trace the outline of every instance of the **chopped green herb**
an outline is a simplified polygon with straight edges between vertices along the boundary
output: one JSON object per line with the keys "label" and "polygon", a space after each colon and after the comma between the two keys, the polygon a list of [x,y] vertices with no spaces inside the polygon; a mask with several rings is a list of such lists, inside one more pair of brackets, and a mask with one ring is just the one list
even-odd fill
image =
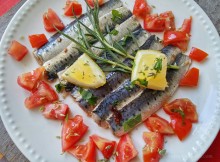
{"label": "chopped green herb", "polygon": [[162,69],[162,58],[156,58],[155,62],[156,60],[156,62],[153,68],[156,72],[157,73],[159,73]]}
{"label": "chopped green herb", "polygon": [[59,83],[55,85],[56,90],[58,93],[62,92],[62,91],[65,87],[65,85],[61,83]]}
{"label": "chopped green herb", "polygon": [[166,153],[166,149],[164,149],[160,150],[162,149],[158,149],[158,153],[162,156],[164,156]]}
{"label": "chopped green herb", "polygon": [[138,81],[141,85],[142,85],[146,87],[147,87],[148,83],[149,82],[145,79],[138,79],[132,82],[134,83]]}
{"label": "chopped green herb", "polygon": [[57,139],[61,139],[61,136],[56,136]]}
{"label": "chopped green herb", "polygon": [[98,160],[98,162],[109,162],[109,160],[107,159],[102,159]]}
{"label": "chopped green herb", "polygon": [[43,106],[39,108],[40,111],[44,111],[45,107]]}
{"label": "chopped green herb", "polygon": [[139,71],[141,72],[137,72],[144,75],[145,77],[145,73],[143,71]]}
{"label": "chopped green herb", "polygon": [[132,40],[132,37],[129,35],[124,36],[123,38],[119,43],[123,46],[125,46],[128,42]]}
{"label": "chopped green herb", "polygon": [[82,96],[83,99],[87,101],[90,105],[95,105],[97,100],[97,96],[96,98],[91,92],[87,90],[82,90],[84,89],[80,88],[79,91]]}
{"label": "chopped green herb", "polygon": [[111,147],[113,146],[109,145],[104,148],[107,150],[111,149]]}
{"label": "chopped green herb", "polygon": [[181,115],[181,116],[184,120],[185,116],[185,112],[184,114],[183,110],[179,109],[172,109],[171,111],[175,113],[179,113],[177,114]]}
{"label": "chopped green herb", "polygon": [[119,104],[119,101],[117,100],[113,102],[112,105],[115,106]]}
{"label": "chopped green herb", "polygon": [[142,119],[141,114],[139,114],[134,117],[129,119],[123,123],[123,127],[125,132],[129,131],[131,129],[135,126],[142,121]]}
{"label": "chopped green herb", "polygon": [[167,68],[170,69],[179,70],[181,68],[179,66],[175,65],[168,65]]}
{"label": "chopped green herb", "polygon": [[69,116],[69,114],[67,114],[65,118],[65,121],[68,122]]}
{"label": "chopped green herb", "polygon": [[110,34],[114,35],[114,36],[118,35],[119,31],[115,29],[111,31]]}
{"label": "chopped green herb", "polygon": [[122,15],[119,11],[115,10],[112,10],[112,19],[113,21],[117,21],[118,19],[122,19]]}

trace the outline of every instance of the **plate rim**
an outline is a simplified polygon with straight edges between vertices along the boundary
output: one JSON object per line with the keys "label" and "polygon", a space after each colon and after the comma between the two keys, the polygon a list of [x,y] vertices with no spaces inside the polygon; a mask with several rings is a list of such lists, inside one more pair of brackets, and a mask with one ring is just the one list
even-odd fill
{"label": "plate rim", "polygon": [[[7,27],[1,39],[0,45],[0,49],[4,51],[0,57],[0,91],[1,102],[0,115],[4,125],[9,135],[15,144],[26,158],[31,161],[39,161],[46,162],[46,160],[35,152],[22,136],[21,132],[17,131],[17,127],[12,118],[10,118],[11,114],[10,113],[10,109],[7,104],[6,94],[4,88],[4,72],[5,58],[7,54],[5,51],[7,51],[7,45],[11,42],[7,41],[8,33],[12,33],[16,30],[14,26],[18,25],[18,22],[21,22],[26,12],[36,5],[37,1],[38,2],[42,0],[27,0],[20,8],[13,17]],[[193,0],[181,0],[190,10],[196,14],[205,26],[205,28],[211,32],[207,33],[213,38],[213,44],[215,48],[213,51],[213,57],[216,57],[216,65],[217,69],[216,69],[218,81],[218,89],[216,97],[217,104],[211,120],[211,122],[202,139],[201,136],[196,142],[196,146],[204,146],[198,150],[195,148],[189,151],[186,157],[184,157],[183,161],[196,161],[203,156],[214,140],[217,135],[219,131],[220,125],[220,70],[220,57],[217,56],[218,53],[220,53],[220,48],[217,46],[220,45],[220,38],[218,33],[214,25],[210,19],[200,6]]]}

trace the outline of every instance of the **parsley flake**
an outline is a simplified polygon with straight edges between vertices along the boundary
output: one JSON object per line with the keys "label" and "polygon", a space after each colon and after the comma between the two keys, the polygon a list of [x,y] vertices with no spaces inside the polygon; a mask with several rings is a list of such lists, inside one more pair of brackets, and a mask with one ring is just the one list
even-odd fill
{"label": "parsley flake", "polygon": [[122,15],[119,11],[115,10],[112,10],[112,19],[113,21],[117,21],[118,19],[122,19]]}
{"label": "parsley flake", "polygon": [[56,90],[58,93],[62,92],[62,90],[66,87],[64,86],[66,85],[59,83],[55,85]]}
{"label": "parsley flake", "polygon": [[166,153],[166,149],[164,149],[160,150],[162,149],[158,149],[158,153],[162,156],[164,156]]}
{"label": "parsley flake", "polygon": [[119,31],[115,29],[111,31],[110,34],[114,35],[114,36],[118,35]]}
{"label": "parsley flake", "polygon": [[157,72],[155,73],[159,73],[162,69],[162,58],[156,58],[155,62],[156,61],[154,66],[153,69]]}

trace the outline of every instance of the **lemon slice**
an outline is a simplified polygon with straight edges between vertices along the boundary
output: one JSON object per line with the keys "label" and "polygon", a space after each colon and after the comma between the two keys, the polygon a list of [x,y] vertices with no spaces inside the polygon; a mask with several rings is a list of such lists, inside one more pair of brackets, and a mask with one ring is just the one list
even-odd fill
{"label": "lemon slice", "polygon": [[62,78],[65,80],[66,80],[71,83],[84,88],[97,88],[103,86],[106,82],[106,78],[104,73],[101,69],[88,55],[84,54],[81,56],[62,74]]}
{"label": "lemon slice", "polygon": [[151,89],[158,90],[165,90],[165,89],[167,86],[166,76],[167,68],[167,57],[162,53],[158,51],[152,50],[141,50],[137,52],[134,62],[135,62],[135,66],[133,67],[132,72],[131,81],[132,81],[140,86]]}

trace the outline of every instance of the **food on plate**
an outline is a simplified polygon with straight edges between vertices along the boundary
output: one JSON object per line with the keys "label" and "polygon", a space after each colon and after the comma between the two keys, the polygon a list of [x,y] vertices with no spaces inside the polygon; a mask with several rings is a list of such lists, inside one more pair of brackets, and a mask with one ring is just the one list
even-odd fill
{"label": "food on plate", "polygon": [[62,78],[73,84],[74,84],[83,88],[98,88],[102,86],[106,83],[106,80],[105,75],[101,68],[87,55],[85,54],[83,54],[62,74]]}
{"label": "food on plate", "polygon": [[89,142],[88,142],[84,145],[78,145],[74,146],[69,149],[68,148],[68,152],[74,156],[75,157],[82,162],[96,162],[96,148],[95,144],[91,138],[90,137]]}
{"label": "food on plate", "polygon": [[181,86],[196,87],[198,85],[199,77],[199,69],[194,67],[189,70],[187,72],[184,76],[180,81],[179,85]]}
{"label": "food on plate", "polygon": [[60,120],[64,120],[66,117],[69,111],[69,106],[66,104],[61,103],[57,102],[53,103],[51,103],[44,105],[46,106],[41,107],[41,110],[44,117],[50,119]]}
{"label": "food on plate", "polygon": [[147,0],[135,0],[135,2],[133,10],[133,14],[138,17],[144,19],[145,19],[145,18],[149,13],[150,15],[151,9],[151,8],[146,1]]}
{"label": "food on plate", "polygon": [[36,69],[31,72],[24,73],[18,76],[17,81],[18,85],[19,85],[23,88],[29,91],[31,91],[35,89],[37,87],[38,83],[42,78],[45,70],[44,67],[40,67]]}
{"label": "food on plate", "polygon": [[143,138],[146,144],[143,149],[143,161],[146,162],[159,162],[160,159],[162,155],[164,155],[166,152],[167,151],[163,149],[164,141],[164,137],[160,133],[152,132],[144,132],[143,134]]}
{"label": "food on plate", "polygon": [[176,29],[175,24],[175,19],[174,15],[172,11],[167,11],[165,12],[160,14],[159,16],[161,19],[165,19],[165,30],[175,30]]}
{"label": "food on plate", "polygon": [[137,52],[136,55],[134,62],[135,66],[132,71],[131,78],[131,82],[140,86],[143,87],[156,90],[165,90],[165,89],[167,86],[166,74],[167,70],[167,56],[162,53],[158,51],[150,50],[141,50]]}
{"label": "food on plate", "polygon": [[[54,34],[49,40],[50,41],[37,50],[33,52],[34,55],[40,65],[54,57],[64,50],[70,43],[71,45],[71,41],[62,35],[58,33]],[[117,0],[112,0],[110,1],[105,3],[100,9],[99,15],[100,17],[112,11],[112,10],[122,6],[123,4],[121,1]],[[75,20],[74,20],[62,30],[63,32],[64,33],[72,37],[77,37],[77,33],[75,29],[76,29],[77,25],[77,21]],[[85,14],[83,14],[79,19],[82,23],[83,21],[86,26],[90,26],[91,24],[87,15]],[[68,58],[69,59],[72,57]]]}
{"label": "food on plate", "polygon": [[76,1],[67,0],[66,3],[66,5],[64,9],[64,15],[69,16],[75,16],[73,15],[78,16],[82,14],[82,5]]}
{"label": "food on plate", "polygon": [[155,132],[156,132],[167,135],[173,135],[174,133],[174,132],[168,121],[155,114],[154,114],[148,118],[147,119],[145,122],[145,124],[150,131]]}
{"label": "food on plate", "polygon": [[201,62],[207,58],[208,56],[208,54],[200,49],[199,49],[195,47],[193,47],[190,52],[189,57],[193,60],[198,61],[196,62]]}
{"label": "food on plate", "polygon": [[32,48],[39,48],[48,42],[47,38],[46,38],[45,34],[33,34],[35,35],[30,35],[28,36],[29,40],[29,41],[31,44]]}
{"label": "food on plate", "polygon": [[104,1],[102,0],[86,0],[89,6],[94,7],[95,6],[94,1],[95,3],[98,2],[98,5],[101,6],[102,5]]}
{"label": "food on plate", "polygon": [[63,152],[67,151],[73,147],[84,135],[87,131],[88,130],[88,126],[83,123],[83,119],[82,116],[78,115],[77,115],[72,118],[68,118],[68,115],[67,117],[64,121],[62,129],[62,133],[61,137],[62,143],[62,148]]}
{"label": "food on plate", "polygon": [[171,125],[175,133],[182,142],[189,134],[190,133],[192,128],[192,124],[190,120],[185,118],[184,116],[178,115],[172,115],[170,116],[171,120]]}
{"label": "food on plate", "polygon": [[48,11],[43,14],[43,21],[45,30],[49,32],[54,32],[56,31],[55,27],[59,29],[59,30],[63,30],[65,27],[63,23],[58,16],[55,11],[50,8],[49,7]]}
{"label": "food on plate", "polygon": [[49,84],[43,81],[40,81],[36,89],[33,90],[31,95],[27,98],[25,100],[25,105],[28,109],[37,108],[35,107],[43,106],[45,104],[53,102],[58,100],[58,97],[56,93]]}
{"label": "food on plate", "polygon": [[164,19],[159,16],[157,15],[159,14],[154,14],[152,15],[147,15],[144,19],[144,29],[150,32],[160,32],[164,31],[165,27],[165,19]]}
{"label": "food on plate", "polygon": [[99,136],[95,134],[90,137],[94,142],[97,147],[102,153],[105,159],[109,159],[113,154],[115,149],[116,143],[115,141],[111,141],[102,137]]}
{"label": "food on plate", "polygon": [[115,156],[115,161],[118,162],[128,162],[137,156],[138,153],[135,147],[134,146],[132,141],[128,134],[124,134],[126,135],[123,135],[120,139],[116,149]]}
{"label": "food on plate", "polygon": [[196,110],[196,106],[192,103],[192,101],[186,98],[178,98],[180,99],[176,99],[173,101],[164,105],[163,108],[163,109],[167,114],[172,115],[181,114],[185,118],[191,121],[192,122],[198,122],[198,115]]}
{"label": "food on plate", "polygon": [[28,52],[28,48],[27,50],[26,46],[22,45],[22,44],[15,40],[14,39],[11,43],[10,48],[9,46],[8,52],[15,60],[20,61],[25,57]]}
{"label": "food on plate", "polygon": [[184,21],[180,29],[179,30],[186,33],[190,35],[191,29],[192,24],[191,26],[192,22],[192,17],[188,18],[190,19],[184,19]]}

